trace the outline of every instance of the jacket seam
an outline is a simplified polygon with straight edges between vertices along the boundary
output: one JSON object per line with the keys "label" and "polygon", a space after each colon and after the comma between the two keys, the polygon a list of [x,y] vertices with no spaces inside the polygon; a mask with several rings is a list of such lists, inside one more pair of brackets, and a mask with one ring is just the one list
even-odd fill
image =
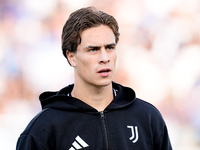
{"label": "jacket seam", "polygon": [[29,134],[27,135],[21,135],[21,137],[24,136],[28,136],[32,137],[35,142],[36,142],[38,146],[42,148],[44,150],[48,150],[48,149],[44,147],[35,139],[33,135]]}

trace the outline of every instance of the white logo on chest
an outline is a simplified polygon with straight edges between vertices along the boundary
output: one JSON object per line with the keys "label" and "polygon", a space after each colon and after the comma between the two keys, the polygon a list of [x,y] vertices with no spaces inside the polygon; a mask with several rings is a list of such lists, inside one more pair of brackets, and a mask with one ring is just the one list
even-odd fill
{"label": "white logo on chest", "polygon": [[74,139],[76,140],[72,143],[72,147],[68,150],[77,150],[82,149],[86,147],[90,147],[89,146],[80,136],[78,136]]}
{"label": "white logo on chest", "polygon": [[126,127],[131,129],[131,137],[129,139],[134,143],[136,143],[138,140],[139,136],[138,131],[138,127],[137,126],[133,127],[135,126],[128,126]]}

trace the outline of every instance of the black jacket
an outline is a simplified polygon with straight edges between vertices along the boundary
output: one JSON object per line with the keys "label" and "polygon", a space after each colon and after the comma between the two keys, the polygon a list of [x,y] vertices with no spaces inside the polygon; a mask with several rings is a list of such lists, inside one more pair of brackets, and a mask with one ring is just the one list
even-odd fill
{"label": "black jacket", "polygon": [[81,101],[67,95],[73,90],[73,85],[69,85],[58,92],[45,92],[40,95],[40,99],[43,110],[31,121],[19,138],[17,144],[17,150],[76,150],[80,149],[87,150],[172,150],[166,126],[162,117],[158,110],[152,105],[135,97],[135,93],[132,89],[122,86],[114,82],[113,84],[114,91],[118,93],[112,102],[104,111],[100,112]]}

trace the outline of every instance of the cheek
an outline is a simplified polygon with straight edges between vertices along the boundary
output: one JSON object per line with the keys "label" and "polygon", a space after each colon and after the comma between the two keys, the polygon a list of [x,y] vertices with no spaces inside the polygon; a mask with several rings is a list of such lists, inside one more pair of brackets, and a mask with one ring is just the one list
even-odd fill
{"label": "cheek", "polygon": [[117,54],[116,53],[112,56],[113,64],[115,64],[117,59]]}
{"label": "cheek", "polygon": [[79,66],[82,73],[85,74],[87,69],[86,66],[87,65],[83,62],[82,61],[80,66]]}
{"label": "cheek", "polygon": [[115,62],[117,59],[117,54],[115,54]]}
{"label": "cheek", "polygon": [[79,71],[80,69],[83,74],[90,72],[92,68],[91,67],[91,62],[87,60],[83,59],[79,61],[79,66],[78,64],[79,68]]}

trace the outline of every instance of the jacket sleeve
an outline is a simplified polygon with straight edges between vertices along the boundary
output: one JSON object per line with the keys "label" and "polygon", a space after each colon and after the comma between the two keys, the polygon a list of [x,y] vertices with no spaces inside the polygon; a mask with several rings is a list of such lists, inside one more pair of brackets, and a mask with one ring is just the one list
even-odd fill
{"label": "jacket sleeve", "polygon": [[17,143],[16,150],[46,150],[38,144],[38,143],[32,136],[28,135],[21,135],[18,140]]}
{"label": "jacket sleeve", "polygon": [[167,128],[165,124],[163,131],[161,131],[161,134],[158,140],[156,142],[155,140],[154,148],[152,149],[157,150],[172,150],[172,148],[171,143],[169,138]]}
{"label": "jacket sleeve", "polygon": [[171,147],[170,139],[168,134],[168,130],[165,122],[161,114],[158,109],[154,107],[154,108],[151,113],[151,125],[153,136],[153,150],[172,150],[172,145]]}

